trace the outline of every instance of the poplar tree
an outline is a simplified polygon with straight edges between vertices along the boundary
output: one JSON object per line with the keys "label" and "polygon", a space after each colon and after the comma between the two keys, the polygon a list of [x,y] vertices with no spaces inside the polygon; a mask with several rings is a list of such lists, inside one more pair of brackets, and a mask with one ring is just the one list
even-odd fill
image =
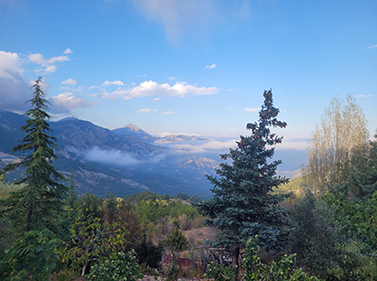
{"label": "poplar tree", "polygon": [[329,183],[331,178],[339,172],[339,166],[345,163],[353,157],[355,152],[359,153],[360,149],[364,149],[368,145],[369,133],[367,127],[367,121],[362,109],[349,94],[345,101],[336,97],[331,100],[329,106],[321,117],[321,122],[316,125],[315,131],[311,133],[311,139],[308,143],[307,152],[307,162],[302,171],[307,185],[314,191],[319,192],[325,192]]}
{"label": "poplar tree", "polygon": [[288,194],[273,194],[273,188],[288,182],[287,178],[276,175],[276,170],[281,161],[267,161],[274,156],[274,145],[282,142],[282,138],[271,132],[270,127],[286,128],[287,122],[278,121],[277,116],[280,110],[273,106],[272,91],[264,91],[264,103],[259,113],[259,121],[247,124],[246,128],[251,131],[251,136],[241,136],[236,149],[230,149],[229,153],[221,155],[221,159],[231,159],[231,161],[220,163],[220,168],[216,170],[218,176],[206,176],[214,187],[211,190],[213,198],[197,205],[200,213],[208,217],[206,224],[220,230],[213,245],[233,249],[233,265],[238,265],[238,259],[240,247],[244,247],[248,239],[258,234],[259,246],[265,246],[267,250],[281,251],[288,243],[290,230],[287,219],[287,210],[277,205],[290,195]]}
{"label": "poplar tree", "polygon": [[24,168],[24,173],[22,178],[14,182],[17,184],[23,184],[22,188],[16,191],[12,192],[10,197],[0,202],[3,207],[2,214],[9,218],[12,223],[13,227],[18,228],[22,232],[26,232],[34,230],[50,229],[57,235],[57,225],[56,220],[58,212],[63,211],[63,200],[67,191],[67,187],[61,183],[65,178],[61,173],[57,171],[53,165],[53,160],[57,158],[53,150],[53,146],[57,146],[55,138],[49,135],[51,130],[47,121],[51,117],[48,113],[49,103],[44,94],[41,88],[42,79],[40,76],[32,88],[34,91],[31,99],[25,103],[30,103],[31,107],[24,115],[28,118],[25,125],[20,129],[26,135],[20,143],[13,148],[12,152],[20,151],[27,154],[20,162],[8,165],[4,169],[5,173],[17,168]]}

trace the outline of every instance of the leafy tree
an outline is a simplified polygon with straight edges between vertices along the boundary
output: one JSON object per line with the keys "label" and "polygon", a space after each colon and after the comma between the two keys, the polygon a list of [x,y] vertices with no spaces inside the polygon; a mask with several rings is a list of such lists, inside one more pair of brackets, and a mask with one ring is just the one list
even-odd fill
{"label": "leafy tree", "polygon": [[346,241],[346,236],[348,221],[340,221],[336,219],[336,209],[334,205],[329,205],[325,200],[315,197],[311,191],[307,190],[305,196],[297,203],[293,212],[293,217],[296,223],[294,237],[292,245],[292,249],[297,255],[299,264],[305,267],[312,272],[323,278],[328,277],[329,270],[338,266],[341,259],[341,251],[339,246]]}
{"label": "leafy tree", "polygon": [[368,137],[367,122],[364,114],[362,110],[356,103],[352,97],[348,95],[345,104],[343,100],[336,97],[331,100],[330,105],[325,111],[321,118],[320,124],[317,124],[314,132],[312,132],[312,139],[308,142],[307,157],[307,163],[303,169],[303,173],[307,181],[315,191],[325,191],[331,175],[338,172],[338,168],[337,164],[344,163],[351,158],[356,148],[360,148],[364,146],[368,143]]}
{"label": "leafy tree", "polygon": [[215,245],[233,248],[233,264],[238,265],[239,248],[244,246],[249,237],[258,235],[260,245],[273,250],[280,251],[288,244],[290,231],[287,219],[287,211],[278,205],[290,194],[272,194],[273,188],[289,181],[284,177],[276,176],[276,170],[281,161],[266,161],[274,155],[274,147],[269,147],[282,142],[282,137],[277,136],[270,131],[269,127],[285,128],[287,124],[276,119],[280,109],[273,107],[272,91],[264,91],[264,103],[259,113],[259,123],[248,123],[246,128],[252,131],[251,136],[241,136],[237,149],[231,149],[228,154],[221,155],[222,159],[230,158],[232,163],[225,162],[220,164],[220,169],[215,170],[220,177],[206,176],[214,186],[211,190],[214,198],[197,205],[200,213],[208,217],[207,225],[215,227],[220,230]]}
{"label": "leafy tree", "polygon": [[42,231],[31,231],[27,232],[13,244],[11,248],[5,252],[6,254],[0,263],[0,280],[28,280],[31,275],[32,279],[42,281],[49,280],[49,275],[56,266],[58,261],[57,254],[58,254],[57,249],[61,242],[50,230],[46,229]]}
{"label": "leafy tree", "polygon": [[63,207],[63,200],[66,194],[67,188],[60,182],[66,178],[53,167],[53,160],[57,158],[52,147],[57,146],[55,138],[48,135],[51,130],[47,121],[50,117],[47,112],[48,108],[48,102],[41,88],[42,79],[40,77],[33,86],[34,90],[33,97],[28,101],[32,107],[24,114],[29,118],[26,125],[20,128],[26,135],[22,141],[12,149],[13,153],[17,151],[26,152],[31,151],[31,153],[23,158],[19,163],[10,164],[5,167],[4,171],[8,172],[19,167],[25,168],[25,176],[15,182],[19,184],[25,183],[25,186],[19,190],[12,192],[10,197],[0,202],[3,207],[1,214],[8,216],[14,227],[20,226],[23,231],[50,229],[57,235],[58,231],[56,221],[57,213],[62,211]]}
{"label": "leafy tree", "polygon": [[61,251],[62,262],[68,266],[75,270],[80,268],[82,277],[88,272],[90,265],[104,258],[108,258],[115,253],[120,252],[126,252],[138,244],[141,233],[141,229],[137,214],[128,208],[131,206],[118,197],[110,196],[105,202],[102,198],[89,194],[85,194],[81,199],[80,197],[74,210],[75,215],[74,220],[71,226],[71,237],[65,241]]}

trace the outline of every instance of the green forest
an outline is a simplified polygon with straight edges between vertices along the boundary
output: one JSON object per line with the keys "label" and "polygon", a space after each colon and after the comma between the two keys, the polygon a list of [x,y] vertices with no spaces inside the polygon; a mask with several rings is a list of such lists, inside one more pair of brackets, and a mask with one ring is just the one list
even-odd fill
{"label": "green forest", "polygon": [[[75,191],[75,171],[67,178],[54,167],[56,139],[50,136],[49,119],[49,104],[38,79],[34,85],[32,97],[28,102],[30,108],[25,114],[27,122],[21,129],[25,136],[12,150],[29,153],[21,161],[6,166],[0,175],[0,280],[49,280],[53,281],[96,280],[140,280],[146,276],[158,280],[161,276],[165,280],[262,280],[377,280],[377,139],[370,140],[365,117],[362,110],[349,95],[346,100],[333,98],[321,117],[321,121],[314,129],[307,150],[307,163],[302,167],[301,176],[291,180],[276,173],[281,160],[272,160],[276,145],[285,140],[274,132],[283,130],[288,124],[278,119],[279,109],[274,107],[272,90],[263,91],[264,102],[259,113],[259,120],[246,124],[248,136],[241,136],[236,148],[220,156],[222,160],[215,176],[206,176],[212,185],[212,199],[203,201],[198,197],[180,193],[174,196],[145,192],[122,198],[108,193],[104,198],[88,193],[79,197]],[[15,169],[23,169],[22,177],[11,183],[5,181],[5,174]]]}

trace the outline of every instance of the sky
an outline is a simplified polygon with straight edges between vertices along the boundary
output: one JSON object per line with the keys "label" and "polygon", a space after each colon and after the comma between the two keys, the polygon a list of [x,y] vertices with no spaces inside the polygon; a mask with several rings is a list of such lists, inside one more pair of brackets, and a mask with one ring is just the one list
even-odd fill
{"label": "sky", "polygon": [[277,133],[284,136],[282,148],[304,150],[312,132],[333,97],[344,99],[350,94],[365,113],[371,136],[377,131],[377,5],[376,0],[352,1],[309,0],[305,1],[279,0],[68,0],[62,1],[40,0],[0,0],[0,108],[23,114],[29,107],[23,103],[32,95],[31,86],[38,77],[43,77],[43,87],[51,104],[50,111],[53,120],[73,116],[113,130],[133,123],[151,134],[190,134],[213,137],[217,140],[205,145],[220,148],[229,147],[241,135],[247,135],[246,124],[257,121],[264,90],[272,89],[275,107],[280,109],[279,119],[287,122],[289,127]]}

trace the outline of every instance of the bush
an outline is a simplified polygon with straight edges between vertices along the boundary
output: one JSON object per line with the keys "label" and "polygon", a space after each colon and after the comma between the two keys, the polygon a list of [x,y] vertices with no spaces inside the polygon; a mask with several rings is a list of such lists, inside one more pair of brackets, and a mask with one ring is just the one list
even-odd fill
{"label": "bush", "polygon": [[0,263],[0,280],[10,280],[14,281],[19,280],[27,280],[31,275],[33,280],[47,281],[49,276],[55,268],[58,261],[57,257],[58,253],[56,249],[59,245],[61,243],[50,230],[46,229],[42,231],[31,231],[27,232],[13,244],[11,248],[6,251],[4,256]]}
{"label": "bush", "polygon": [[136,278],[141,278],[143,277],[140,271],[140,266],[138,265],[134,250],[132,250],[126,253],[120,251],[116,256],[111,259],[107,259],[99,263],[94,265],[91,269],[90,273],[87,277],[88,280],[95,281],[136,281],[135,277]]}

